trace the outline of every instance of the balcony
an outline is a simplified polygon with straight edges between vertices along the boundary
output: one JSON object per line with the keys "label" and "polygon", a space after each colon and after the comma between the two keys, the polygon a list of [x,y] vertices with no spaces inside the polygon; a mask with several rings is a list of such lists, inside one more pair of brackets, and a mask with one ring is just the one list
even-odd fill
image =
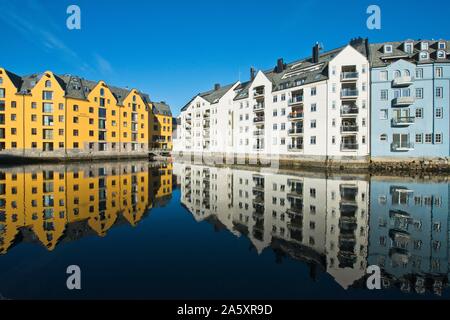
{"label": "balcony", "polygon": [[288,134],[292,136],[297,135],[303,134],[304,132],[303,128],[291,128],[290,130],[289,128]]}
{"label": "balcony", "polygon": [[356,133],[360,130],[359,129],[358,125],[354,124],[356,125],[342,125],[341,128],[341,133]]}
{"label": "balcony", "polygon": [[412,125],[415,123],[415,117],[411,116],[402,116],[400,117],[396,117],[392,119],[392,126],[400,127]]}
{"label": "balcony", "polygon": [[391,145],[391,150],[395,152],[401,152],[410,151],[414,150],[414,144],[410,142],[393,142]]}
{"label": "balcony", "polygon": [[299,144],[301,145],[288,145],[288,151],[293,152],[299,152],[303,151],[303,144]]}
{"label": "balcony", "polygon": [[341,116],[357,116],[359,113],[359,109],[357,106],[351,105],[345,105],[341,106]]}
{"label": "balcony", "polygon": [[302,112],[298,112],[300,113],[291,113],[288,115],[288,119],[291,121],[293,121],[302,120],[304,117],[304,113]]}
{"label": "balcony", "polygon": [[341,143],[341,151],[357,151],[359,147],[360,146],[356,143]]}
{"label": "balcony", "polygon": [[260,150],[264,150],[264,145],[254,145],[253,148],[253,150],[260,151]]}
{"label": "balcony", "polygon": [[264,136],[265,132],[264,130],[255,130],[253,133],[254,136]]}
{"label": "balcony", "polygon": [[253,108],[254,112],[263,111],[264,111],[265,105],[262,103],[260,103],[253,106]]}
{"label": "balcony", "polygon": [[353,89],[345,88],[341,90],[341,99],[355,99],[357,98],[359,93],[357,88]]}
{"label": "balcony", "polygon": [[255,90],[253,93],[253,97],[256,99],[257,98],[263,98],[264,96],[264,90]]}
{"label": "balcony", "polygon": [[413,80],[411,76],[403,76],[397,78],[392,81],[392,87],[406,87],[412,85]]}
{"label": "balcony", "polygon": [[297,105],[299,104],[303,104],[303,96],[294,96],[290,99],[289,100],[288,105],[291,106]]}
{"label": "balcony", "polygon": [[395,107],[399,107],[408,106],[414,103],[415,102],[415,98],[411,96],[408,96],[404,97],[400,97],[396,98],[392,101],[392,105]]}
{"label": "balcony", "polygon": [[265,117],[255,117],[253,120],[253,121],[255,124],[258,123],[264,123],[265,119]]}
{"label": "balcony", "polygon": [[342,72],[341,75],[341,81],[344,82],[353,82],[358,80],[359,74],[358,72]]}

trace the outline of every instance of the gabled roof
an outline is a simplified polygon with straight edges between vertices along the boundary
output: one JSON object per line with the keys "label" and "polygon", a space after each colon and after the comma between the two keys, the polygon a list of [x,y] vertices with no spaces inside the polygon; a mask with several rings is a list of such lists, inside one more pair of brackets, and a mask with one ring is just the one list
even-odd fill
{"label": "gabled roof", "polygon": [[[319,54],[319,62],[313,62],[312,57],[303,58],[284,65],[283,71],[279,72],[275,69],[270,69],[262,72],[272,83],[273,86],[272,91],[278,91],[310,83],[314,83],[328,79],[328,64],[343,50],[347,47],[347,45]],[[366,57],[370,56],[369,55],[368,39],[357,38],[350,41],[349,45]],[[249,89],[254,81],[252,80],[240,84],[235,88],[236,94],[234,100],[244,99],[249,97]],[[198,94],[184,106],[181,111],[184,111],[193,100],[199,96],[205,99],[212,104],[215,98],[213,90],[207,92]],[[234,85],[229,85],[222,88],[230,88]]]}
{"label": "gabled roof", "polygon": [[16,88],[19,89],[21,87],[22,83],[22,78],[19,76],[5,69],[5,71],[7,75],[10,79]]}
{"label": "gabled roof", "polygon": [[192,102],[198,97],[200,97],[212,104],[218,103],[219,100],[231,89],[235,86],[237,82],[235,83],[226,85],[221,87],[216,90],[216,89],[211,90],[206,92],[200,93],[193,97],[181,110],[181,111],[185,111]]}
{"label": "gabled roof", "polygon": [[172,116],[171,110],[169,105],[168,105],[164,102],[153,102],[153,110],[154,114],[157,114],[167,116]]}

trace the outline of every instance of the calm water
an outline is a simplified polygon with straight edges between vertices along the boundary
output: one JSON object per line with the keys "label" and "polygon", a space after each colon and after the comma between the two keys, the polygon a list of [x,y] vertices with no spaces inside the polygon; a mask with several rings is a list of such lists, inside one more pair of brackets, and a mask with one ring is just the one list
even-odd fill
{"label": "calm water", "polygon": [[[181,164],[150,164],[146,162],[28,166],[0,169],[0,295],[6,299],[89,298],[236,298],[328,298],[352,299],[363,298],[414,299],[418,298],[437,299],[448,298],[449,254],[449,184],[445,182],[395,178],[372,178],[363,175],[327,176],[323,173],[279,172],[270,169],[248,170]],[[382,290],[369,291],[366,287],[366,270],[372,264],[382,268]],[[82,291],[69,291],[66,286],[68,265],[78,265],[81,269]]]}

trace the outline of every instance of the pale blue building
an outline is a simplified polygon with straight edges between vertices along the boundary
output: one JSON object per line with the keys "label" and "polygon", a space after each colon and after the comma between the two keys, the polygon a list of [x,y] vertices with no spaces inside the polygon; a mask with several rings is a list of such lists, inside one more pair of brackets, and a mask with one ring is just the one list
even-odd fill
{"label": "pale blue building", "polygon": [[450,156],[449,105],[450,77],[449,41],[419,41],[408,40],[401,42],[390,42],[370,45],[371,79],[371,154],[373,160],[380,160],[404,158],[441,158]]}

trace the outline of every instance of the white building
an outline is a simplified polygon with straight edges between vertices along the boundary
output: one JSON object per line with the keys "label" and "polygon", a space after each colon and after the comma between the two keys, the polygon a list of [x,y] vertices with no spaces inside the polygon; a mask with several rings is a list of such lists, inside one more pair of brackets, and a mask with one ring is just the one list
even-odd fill
{"label": "white building", "polygon": [[251,68],[250,81],[243,83],[238,82],[222,87],[215,85],[213,90],[196,95],[182,110],[178,137],[179,141],[174,149],[175,153],[210,155],[222,157],[233,155],[244,158],[271,158],[317,162],[338,161],[367,162],[369,158],[370,106],[370,70],[367,55],[367,39],[354,39],[349,45],[321,54],[319,45],[314,45],[311,57],[287,64],[280,58],[273,70],[256,72]]}

